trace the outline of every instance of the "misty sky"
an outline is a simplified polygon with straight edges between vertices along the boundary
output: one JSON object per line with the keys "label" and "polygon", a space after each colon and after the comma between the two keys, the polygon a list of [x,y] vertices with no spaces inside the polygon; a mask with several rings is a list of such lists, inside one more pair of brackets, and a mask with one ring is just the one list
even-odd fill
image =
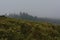
{"label": "misty sky", "polygon": [[60,0],[0,0],[0,14],[9,13],[15,13],[13,12],[17,13],[21,11],[23,12],[27,12],[32,15],[40,17],[44,17],[55,18],[60,18]]}

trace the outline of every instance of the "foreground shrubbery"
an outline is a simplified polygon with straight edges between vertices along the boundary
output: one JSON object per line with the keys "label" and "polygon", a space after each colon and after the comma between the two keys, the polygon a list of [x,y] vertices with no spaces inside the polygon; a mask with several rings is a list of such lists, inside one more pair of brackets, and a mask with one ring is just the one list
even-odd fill
{"label": "foreground shrubbery", "polygon": [[37,22],[34,22],[22,20],[12,19],[14,18],[8,18],[0,17],[0,40],[60,40],[60,25],[53,24],[45,22],[39,22],[41,23]]}

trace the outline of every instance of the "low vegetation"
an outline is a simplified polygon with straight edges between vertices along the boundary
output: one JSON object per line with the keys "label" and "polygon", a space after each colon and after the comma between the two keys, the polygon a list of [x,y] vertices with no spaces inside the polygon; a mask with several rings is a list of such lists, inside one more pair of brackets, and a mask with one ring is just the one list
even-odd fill
{"label": "low vegetation", "polygon": [[60,25],[58,25],[46,22],[36,22],[30,21],[19,19],[10,18],[4,17],[0,17],[0,40],[60,40]]}

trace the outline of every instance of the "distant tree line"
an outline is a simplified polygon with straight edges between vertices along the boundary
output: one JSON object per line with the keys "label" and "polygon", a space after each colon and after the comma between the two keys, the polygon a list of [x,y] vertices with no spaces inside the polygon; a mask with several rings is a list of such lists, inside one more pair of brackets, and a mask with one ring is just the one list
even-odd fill
{"label": "distant tree line", "polygon": [[7,16],[14,18],[19,18],[29,20],[35,21],[39,21],[39,18],[36,16],[29,15],[29,14],[25,12],[21,12],[18,14],[10,14]]}
{"label": "distant tree line", "polygon": [[[19,14],[13,13],[8,14],[10,15],[5,14],[5,17],[9,17],[14,18],[22,19],[34,21],[37,21],[40,22],[38,21],[47,22],[53,23],[60,24],[60,19],[56,19],[46,18],[39,17],[30,15],[28,13],[24,12],[20,12]],[[4,15],[3,16],[4,18]]]}

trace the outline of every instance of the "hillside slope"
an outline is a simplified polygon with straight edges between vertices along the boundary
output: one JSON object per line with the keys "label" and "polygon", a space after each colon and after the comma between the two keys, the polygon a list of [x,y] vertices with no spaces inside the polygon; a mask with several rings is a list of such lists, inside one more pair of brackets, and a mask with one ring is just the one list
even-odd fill
{"label": "hillside slope", "polygon": [[0,17],[0,40],[60,40],[60,25],[53,24],[45,22],[34,22],[20,19],[9,18],[5,17]]}
{"label": "hillside slope", "polygon": [[37,22],[41,21],[44,22],[48,22],[58,24],[60,24],[60,19],[54,18],[40,17],[34,16],[33,16],[27,13],[23,12],[24,13],[14,14],[10,14],[6,16],[13,18],[16,18],[21,19],[19,18],[26,20],[37,21]]}

